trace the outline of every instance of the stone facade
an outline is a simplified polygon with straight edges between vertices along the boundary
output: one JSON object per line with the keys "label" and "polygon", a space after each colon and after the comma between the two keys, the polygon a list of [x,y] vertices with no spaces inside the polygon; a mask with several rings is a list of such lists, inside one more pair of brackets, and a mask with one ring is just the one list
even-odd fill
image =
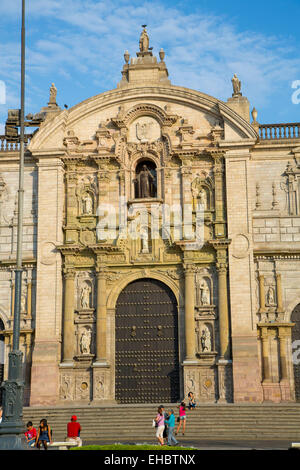
{"label": "stone facade", "polygon": [[[295,377],[292,358],[295,309],[300,302],[300,192],[299,126],[262,126],[255,119],[250,123],[249,103],[237,85],[227,103],[199,92],[172,85],[169,79],[163,51],[159,52],[160,62],[154,57],[144,29],[136,58],[130,59],[126,50],[122,78],[116,89],[91,98],[69,110],[59,109],[52,89],[48,106],[41,110],[42,122],[27,147],[25,164],[24,267],[21,321],[21,345],[25,363],[25,403],[33,405],[83,404],[115,401],[116,373],[115,352],[116,348],[115,319],[119,294],[129,283],[144,278],[157,280],[169,287],[176,297],[178,313],[178,354],[180,381],[179,400],[192,390],[199,402],[234,402],[295,401],[300,384]],[[17,214],[18,152],[3,137],[0,152],[0,316],[6,359],[11,347]],[[197,207],[201,207],[203,242],[196,244]],[[182,234],[181,215],[190,218]],[[173,215],[165,227],[167,208]],[[139,236],[129,236],[128,226]],[[155,218],[156,236],[152,230]],[[5,359],[4,378],[7,373]]]}

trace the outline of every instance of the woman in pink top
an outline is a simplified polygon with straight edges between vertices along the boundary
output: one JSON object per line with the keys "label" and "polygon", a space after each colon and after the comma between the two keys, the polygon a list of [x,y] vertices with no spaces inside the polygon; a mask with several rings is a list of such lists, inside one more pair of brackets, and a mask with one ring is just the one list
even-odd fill
{"label": "woman in pink top", "polygon": [[183,425],[182,434],[183,436],[185,432],[186,420],[186,407],[185,402],[181,402],[181,404],[179,408],[179,424],[176,431],[175,435],[177,435],[180,429],[182,423]]}
{"label": "woman in pink top", "polygon": [[164,418],[164,411],[162,407],[159,407],[158,409],[158,413],[155,419],[157,425],[156,430],[156,436],[160,445],[164,445],[163,435],[164,427],[165,429]]}

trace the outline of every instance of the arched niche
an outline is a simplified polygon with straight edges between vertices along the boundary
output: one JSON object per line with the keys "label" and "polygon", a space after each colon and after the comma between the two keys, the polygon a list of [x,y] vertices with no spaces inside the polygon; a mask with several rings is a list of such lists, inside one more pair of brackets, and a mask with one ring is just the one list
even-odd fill
{"label": "arched niche", "polygon": [[147,157],[143,157],[137,161],[134,171],[134,190],[134,199],[140,199],[157,198],[158,188],[158,184],[157,166],[155,162],[151,158]]}

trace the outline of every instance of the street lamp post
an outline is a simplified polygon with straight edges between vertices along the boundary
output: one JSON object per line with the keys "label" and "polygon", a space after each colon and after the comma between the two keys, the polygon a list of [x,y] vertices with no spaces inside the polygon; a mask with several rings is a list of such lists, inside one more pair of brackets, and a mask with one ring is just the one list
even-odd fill
{"label": "street lamp post", "polygon": [[8,379],[1,386],[2,390],[3,412],[2,422],[0,426],[0,449],[11,450],[24,449],[25,444],[24,437],[24,426],[22,418],[23,414],[23,394],[24,388],[22,359],[24,354],[19,350],[20,330],[20,320],[22,281],[22,252],[23,230],[23,212],[24,190],[24,116],[25,94],[25,0],[22,0],[22,20],[21,43],[21,99],[20,122],[20,151],[19,174],[18,205],[17,255],[16,259],[15,280],[15,295],[14,312],[13,335],[13,348],[9,355]]}

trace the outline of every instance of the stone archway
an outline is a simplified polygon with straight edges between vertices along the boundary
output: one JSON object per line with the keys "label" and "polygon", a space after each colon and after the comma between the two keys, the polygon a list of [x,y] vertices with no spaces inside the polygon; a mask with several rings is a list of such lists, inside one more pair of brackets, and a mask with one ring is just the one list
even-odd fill
{"label": "stone archway", "polygon": [[115,396],[117,401],[121,403],[169,403],[178,401],[180,396],[179,375],[178,321],[178,311],[176,297],[170,288],[158,279],[141,278],[129,283],[120,294],[117,301],[115,318],[116,336],[115,362],[116,374]]}
{"label": "stone archway", "polygon": [[[292,343],[294,343],[294,341],[299,341],[300,339],[300,302],[294,309],[292,312],[291,317],[291,322],[296,324],[295,325],[292,329]],[[300,363],[298,364],[297,365],[294,361],[293,366],[294,373],[295,391],[295,398],[298,403],[300,400]]]}

